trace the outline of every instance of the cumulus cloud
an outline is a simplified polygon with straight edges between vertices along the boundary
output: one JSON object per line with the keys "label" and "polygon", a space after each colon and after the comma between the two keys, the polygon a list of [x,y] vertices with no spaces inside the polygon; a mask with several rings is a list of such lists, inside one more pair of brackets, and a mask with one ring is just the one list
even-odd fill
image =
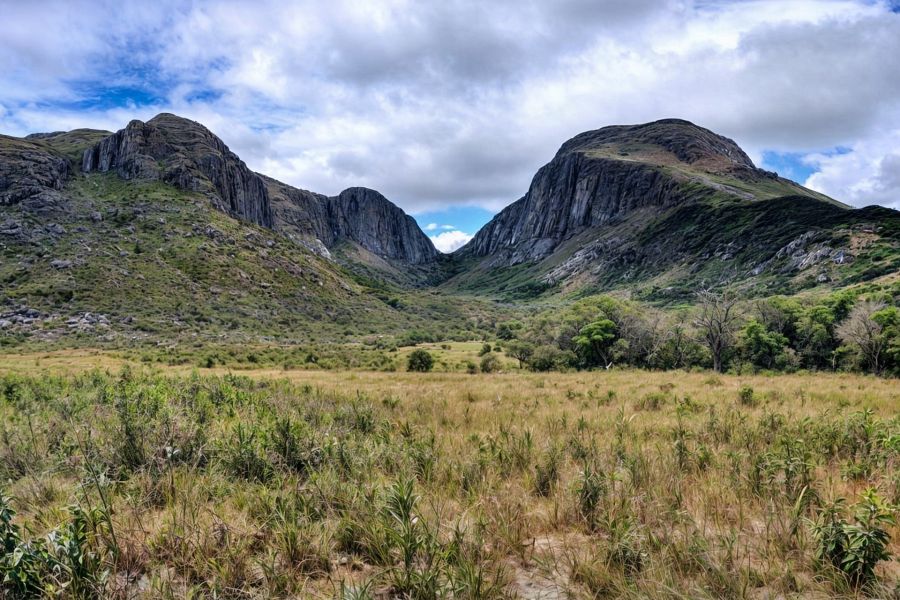
{"label": "cumulus cloud", "polygon": [[[495,211],[524,194],[535,171],[572,135],[609,124],[642,122],[665,117],[684,117],[735,139],[758,161],[764,150],[809,154],[823,172],[812,184],[830,187],[839,198],[854,203],[890,202],[892,160],[882,132],[900,130],[900,62],[884,58],[900,55],[900,18],[888,2],[864,0],[744,0],[553,0],[433,3],[410,0],[258,1],[158,0],[152,3],[105,1],[0,2],[0,131],[16,135],[75,127],[120,128],[133,118],[146,119],[165,109],[201,121],[221,136],[252,168],[297,186],[331,195],[354,184],[376,188],[409,212],[437,211],[452,205],[476,205]],[[853,148],[859,171],[843,158],[843,175],[826,176],[841,157],[815,158],[838,146]]]}
{"label": "cumulus cloud", "polygon": [[446,231],[430,237],[433,244],[440,252],[449,253],[454,251],[464,245],[473,238],[473,236],[458,230]]}
{"label": "cumulus cloud", "polygon": [[813,154],[806,159],[819,170],[806,180],[807,186],[858,207],[873,204],[879,204],[900,210],[900,129],[858,143],[847,151],[831,154]]}

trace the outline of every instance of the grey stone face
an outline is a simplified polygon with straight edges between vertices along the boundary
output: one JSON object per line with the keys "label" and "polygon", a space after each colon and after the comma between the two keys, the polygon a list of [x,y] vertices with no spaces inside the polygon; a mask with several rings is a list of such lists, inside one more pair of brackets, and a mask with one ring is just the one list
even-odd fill
{"label": "grey stone face", "polygon": [[648,148],[671,153],[677,161],[689,165],[706,161],[738,178],[774,178],[774,174],[756,168],[748,156],[731,140],[688,122],[676,119],[669,119],[641,125],[606,127],[581,134],[564,143],[552,161],[537,172],[526,195],[502,211],[459,251],[460,255],[495,256],[494,264],[499,266],[539,260],[551,254],[561,242],[586,229],[600,226],[638,209],[649,207],[669,207],[692,199],[703,191],[688,194],[678,180],[657,167],[629,158],[626,152],[611,157],[591,152],[599,148],[636,148],[644,151]]}
{"label": "grey stone face", "polygon": [[82,171],[115,172],[124,179],[160,180],[186,190],[207,193],[219,208],[240,219],[271,228],[274,224],[265,184],[261,177],[249,169],[221,140],[200,124],[174,115],[163,113],[144,123],[134,119],[127,127],[106,138],[83,153]]}
{"label": "grey stone face", "polygon": [[350,188],[334,198],[292,187],[252,172],[222,141],[199,123],[164,113],[147,122],[133,121],[124,129],[106,138],[85,152],[82,161],[82,171],[115,172],[124,179],[160,180],[186,190],[205,192],[216,207],[238,218],[281,232],[298,235],[308,241],[319,240],[329,249],[344,240],[350,240],[381,257],[406,263],[421,264],[437,258],[438,253],[429,239],[418,227],[414,220],[376,191],[363,188]]}

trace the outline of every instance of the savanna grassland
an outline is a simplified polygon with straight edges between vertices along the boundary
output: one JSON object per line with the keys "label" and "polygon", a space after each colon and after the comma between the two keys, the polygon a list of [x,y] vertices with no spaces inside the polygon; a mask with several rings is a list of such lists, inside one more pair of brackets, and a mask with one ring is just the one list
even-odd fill
{"label": "savanna grassland", "polygon": [[[0,365],[0,491],[0,544],[4,544],[3,591],[8,597],[285,598],[768,598],[897,597],[900,584],[898,562],[885,559],[900,553],[900,530],[892,519],[900,496],[900,393],[895,380],[853,374],[725,375],[702,372],[620,370],[538,374],[517,369],[514,360],[502,355],[500,373],[433,372],[429,373],[264,369],[229,372],[223,369],[148,368],[99,352],[4,356]],[[448,345],[430,350],[448,365],[476,357],[477,345]]]}

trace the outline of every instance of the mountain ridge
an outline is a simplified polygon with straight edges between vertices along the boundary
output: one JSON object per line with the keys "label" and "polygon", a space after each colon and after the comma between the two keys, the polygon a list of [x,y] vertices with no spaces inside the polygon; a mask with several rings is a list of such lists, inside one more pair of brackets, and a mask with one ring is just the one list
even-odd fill
{"label": "mountain ridge", "polygon": [[[254,172],[216,136],[202,124],[168,113],[162,113],[145,122],[133,120],[127,126],[84,151],[81,167],[83,172],[115,172],[124,179],[160,180],[185,190],[205,193],[217,208],[240,219],[277,231],[313,238],[305,240],[308,246],[323,254],[321,246],[332,247],[343,239],[348,239],[385,258],[420,265],[438,254],[424,232],[410,226],[410,217],[379,193],[365,188],[349,188],[333,198],[299,189]],[[308,227],[304,227],[291,212],[299,212]],[[273,204],[272,195],[277,195],[282,203],[276,208]]]}
{"label": "mountain ridge", "polygon": [[[751,293],[766,293],[776,278],[779,289],[803,289],[811,284],[806,271],[814,267],[813,283],[850,281],[862,275],[849,266],[857,252],[849,247],[858,241],[867,214],[765,170],[757,168],[734,141],[682,119],[665,119],[640,125],[611,126],[578,134],[564,143],[550,161],[537,171],[526,195],[497,213],[468,243],[453,254],[468,267],[448,282],[449,289],[474,291],[484,289],[507,296],[525,297],[553,289],[567,293],[586,290],[600,291],[623,287],[649,294],[657,300],[665,299],[658,289],[678,289],[676,296],[690,296],[690,288],[737,284]],[[878,237],[893,252],[897,250],[896,224],[899,213],[888,210],[879,216],[891,224],[890,235]],[[824,221],[809,220],[801,199],[808,199],[830,215]],[[791,252],[815,257],[797,260],[797,270],[782,261]],[[753,220],[774,211],[780,216],[761,227]],[[691,240],[704,240],[710,247],[698,248]],[[781,284],[787,279],[794,281],[786,288]],[[826,267],[825,260],[838,261]]]}
{"label": "mountain ridge", "polygon": [[100,313],[118,331],[135,339],[175,336],[188,324],[190,335],[293,340],[318,333],[333,337],[406,333],[420,340],[419,328],[444,332],[428,336],[467,335],[491,319],[529,309],[518,301],[562,303],[590,294],[613,292],[661,304],[689,302],[699,288],[731,288],[749,297],[832,289],[894,277],[900,272],[900,212],[885,208],[853,209],[757,167],[733,141],[685,121],[672,119],[636,126],[611,126],[573,136],[535,175],[527,195],[502,210],[465,247],[450,255],[440,254],[413,219],[375,190],[350,187],[334,197],[296,188],[251,170],[203,125],[165,113],[145,123],[135,120],[118,132],[83,129],[16,137],[0,136],[0,326],[8,322],[0,341],[33,336],[66,339],[66,331],[104,333],[94,323]]}

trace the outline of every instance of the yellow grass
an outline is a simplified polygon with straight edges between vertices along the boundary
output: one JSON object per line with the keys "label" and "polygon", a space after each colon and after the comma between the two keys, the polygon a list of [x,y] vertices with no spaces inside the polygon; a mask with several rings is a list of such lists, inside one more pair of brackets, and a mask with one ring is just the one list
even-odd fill
{"label": "yellow grass", "polygon": [[[434,434],[440,458],[435,479],[418,483],[423,513],[446,535],[452,524],[480,522],[486,529],[486,550],[504,569],[507,595],[526,598],[653,597],[824,597],[853,594],[836,588],[814,565],[807,521],[791,517],[792,503],[781,497],[777,480],[772,498],[749,496],[745,487],[753,459],[736,439],[713,446],[709,432],[715,419],[730,415],[738,420],[734,435],[765,437],[765,417],[777,412],[788,425],[842,420],[867,408],[886,421],[900,414],[900,385],[897,381],[853,374],[798,374],[767,377],[625,370],[545,374],[520,371],[507,359],[505,373],[471,375],[460,372],[429,373],[247,369],[238,374],[260,380],[285,380],[320,394],[372,405],[395,431],[408,423],[416,432]],[[249,482],[222,483],[219,473],[177,470],[172,478],[173,497],[161,507],[149,507],[135,499],[162,485],[139,473],[127,485],[118,511],[119,526],[152,570],[178,559],[162,551],[180,514],[189,504],[198,515],[186,534],[201,551],[214,556],[222,527],[237,539],[253,539],[262,529],[255,515],[262,495],[276,493]],[[596,449],[610,482],[607,516],[625,515],[639,524],[648,564],[634,576],[609,565],[610,525],[587,529],[575,506],[582,465],[571,455],[561,461],[559,474],[547,496],[534,493],[538,469],[556,447],[567,454],[574,441]],[[0,356],[0,375],[74,374],[95,368],[115,372],[128,362],[107,353],[82,350]],[[865,479],[845,478],[840,462],[819,463],[814,470],[816,492],[824,503],[843,496],[853,503],[864,488],[874,485],[883,496],[895,494],[900,483],[893,460]],[[500,440],[502,430],[533,437],[529,465],[506,474],[488,462],[475,489],[464,492],[458,478],[485,456],[483,448]],[[333,597],[339,581],[356,582],[378,577],[379,570],[357,557],[348,562],[329,549],[335,568],[326,579],[313,577],[295,589],[296,597]],[[45,507],[25,508],[23,518],[47,524],[47,514],[61,515],[76,481],[49,472],[40,484],[54,491]],[[693,462],[711,445],[713,466],[674,469],[673,435],[683,425]],[[480,343],[428,347],[449,365],[477,359]],[[235,420],[253,423],[253,415],[240,415],[211,425],[210,436],[226,439]],[[877,569],[885,590],[900,584],[897,563],[884,563]],[[164,375],[225,375],[230,370],[162,367]],[[12,494],[33,499],[35,477],[14,484]],[[332,518],[313,531],[330,540],[339,526]],[[751,387],[757,404],[749,407],[738,402],[739,389]],[[614,436],[625,427],[622,462],[616,465]],[[297,400],[279,390],[276,405],[289,410]],[[388,486],[388,474],[374,471],[367,485]],[[900,554],[900,530],[892,527],[891,553]],[[241,585],[263,586],[256,574]],[[662,400],[658,408],[645,403],[653,396]],[[744,472],[730,472],[732,462]],[[719,592],[706,588],[718,582]]]}

